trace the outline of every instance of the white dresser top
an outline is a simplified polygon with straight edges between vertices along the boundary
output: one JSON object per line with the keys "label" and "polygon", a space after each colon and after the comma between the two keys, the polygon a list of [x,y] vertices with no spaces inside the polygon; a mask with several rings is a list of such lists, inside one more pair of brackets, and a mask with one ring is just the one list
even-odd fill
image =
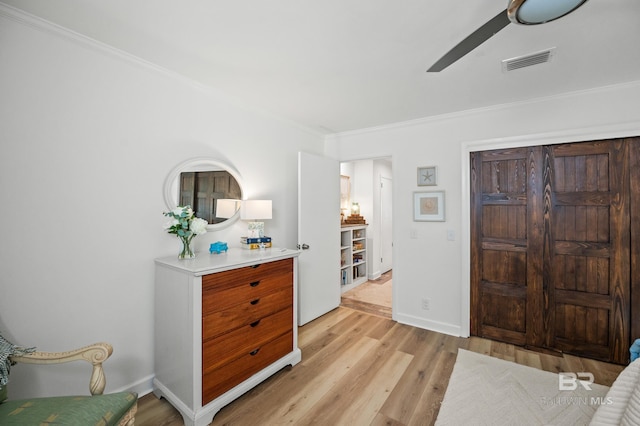
{"label": "white dresser top", "polygon": [[194,259],[182,260],[178,259],[177,255],[173,256],[155,259],[156,264],[183,271],[189,272],[196,276],[199,276],[231,269],[262,263],[299,256],[300,251],[283,248],[274,248],[247,250],[236,248],[229,248],[228,252],[217,254],[211,254],[207,252],[199,252]]}

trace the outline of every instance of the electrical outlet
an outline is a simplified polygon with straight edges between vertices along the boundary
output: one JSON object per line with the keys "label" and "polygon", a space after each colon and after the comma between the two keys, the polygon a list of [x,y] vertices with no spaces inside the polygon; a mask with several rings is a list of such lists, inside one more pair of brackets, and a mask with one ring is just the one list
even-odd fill
{"label": "electrical outlet", "polygon": [[430,299],[426,298],[423,298],[421,302],[422,302],[422,309],[427,311],[430,310]]}
{"label": "electrical outlet", "polygon": [[413,239],[417,239],[418,237],[418,231],[414,229],[410,230],[410,238]]}
{"label": "electrical outlet", "polygon": [[450,241],[454,241],[455,239],[455,231],[451,229],[447,230],[447,240]]}

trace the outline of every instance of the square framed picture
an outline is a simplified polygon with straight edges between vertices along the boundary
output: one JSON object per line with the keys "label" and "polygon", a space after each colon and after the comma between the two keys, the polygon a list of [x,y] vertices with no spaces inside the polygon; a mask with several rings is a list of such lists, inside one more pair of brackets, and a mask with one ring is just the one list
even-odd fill
{"label": "square framed picture", "polygon": [[433,186],[437,185],[437,166],[427,166],[425,167],[419,167],[417,170],[417,186]]}
{"label": "square framed picture", "polygon": [[414,192],[414,221],[445,221],[445,195],[444,191],[434,191],[430,192]]}

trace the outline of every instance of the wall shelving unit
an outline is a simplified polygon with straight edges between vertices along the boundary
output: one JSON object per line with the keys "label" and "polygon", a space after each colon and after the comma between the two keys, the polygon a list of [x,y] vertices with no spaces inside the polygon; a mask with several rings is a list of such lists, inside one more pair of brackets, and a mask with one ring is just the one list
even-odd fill
{"label": "wall shelving unit", "polygon": [[341,292],[347,291],[367,281],[368,280],[367,259],[367,225],[350,225],[341,227],[341,255],[340,278]]}

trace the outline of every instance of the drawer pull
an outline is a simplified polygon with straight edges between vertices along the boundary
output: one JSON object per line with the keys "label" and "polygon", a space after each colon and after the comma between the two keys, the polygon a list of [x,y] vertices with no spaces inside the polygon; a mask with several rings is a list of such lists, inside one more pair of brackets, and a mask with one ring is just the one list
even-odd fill
{"label": "drawer pull", "polygon": [[260,348],[256,349],[254,351],[250,352],[250,355],[253,356],[257,355],[257,354],[260,350]]}
{"label": "drawer pull", "polygon": [[259,298],[254,300],[253,300],[249,303],[252,305],[257,305],[259,303],[260,299]]}
{"label": "drawer pull", "polygon": [[252,282],[249,285],[252,287],[256,287],[260,284],[260,280]]}
{"label": "drawer pull", "polygon": [[261,320],[258,320],[250,324],[251,327],[255,327],[259,325],[257,324],[259,324]]}

